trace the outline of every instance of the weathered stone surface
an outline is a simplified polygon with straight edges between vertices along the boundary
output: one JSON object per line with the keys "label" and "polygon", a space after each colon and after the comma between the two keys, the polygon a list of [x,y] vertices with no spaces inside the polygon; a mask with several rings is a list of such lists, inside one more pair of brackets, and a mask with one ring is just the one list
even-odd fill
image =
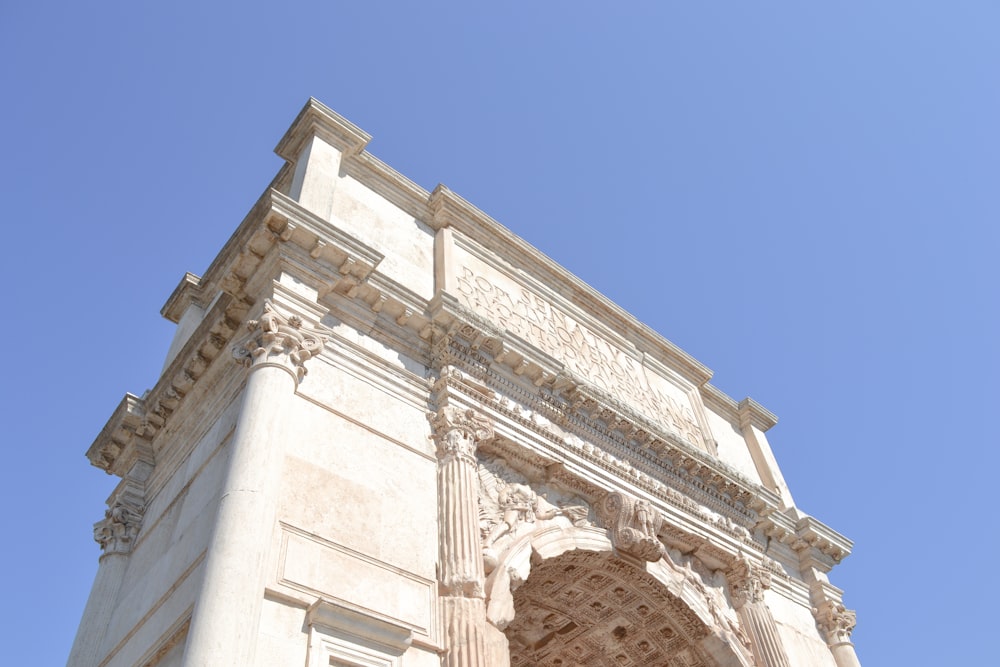
{"label": "weathered stone surface", "polygon": [[857,619],[826,575],[851,550],[851,542],[796,508],[766,438],[777,418],[752,400],[735,401],[710,384],[710,371],[443,186],[429,194],[365,152],[369,136],[316,101],[309,101],[277,148],[288,162],[202,277],[187,274],[162,311],[178,325],[160,380],[143,396],[127,395],[87,454],[94,465],[122,479],[95,527],[102,560],[69,663],[73,665],[268,665],[283,664],[426,667],[616,665],[727,667],[762,665],[857,666],[849,636]]}

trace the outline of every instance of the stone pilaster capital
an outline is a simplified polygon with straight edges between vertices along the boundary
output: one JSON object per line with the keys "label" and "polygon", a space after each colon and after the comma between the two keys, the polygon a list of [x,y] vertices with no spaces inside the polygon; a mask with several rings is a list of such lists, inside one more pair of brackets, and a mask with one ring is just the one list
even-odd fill
{"label": "stone pilaster capital", "polygon": [[479,443],[492,438],[494,434],[493,422],[488,418],[471,409],[464,409],[452,406],[445,406],[434,413],[427,413],[433,432],[431,437],[435,440],[439,459],[444,460],[456,457],[465,458],[474,463],[474,456]]}
{"label": "stone pilaster capital", "polygon": [[122,499],[116,499],[108,508],[105,513],[105,518],[94,525],[94,539],[101,547],[105,555],[114,554],[127,554],[131,552],[135,539],[138,534],[143,518],[143,508],[135,504]]}
{"label": "stone pilaster capital", "polygon": [[850,638],[857,621],[856,611],[847,609],[841,602],[834,600],[825,600],[812,610],[818,626],[825,635],[827,642],[830,646],[850,642]]}
{"label": "stone pilaster capital", "polygon": [[297,383],[301,381],[307,372],[304,363],[320,352],[327,339],[326,332],[319,329],[305,327],[301,318],[296,315],[285,315],[279,312],[270,300],[265,300],[262,313],[259,319],[247,321],[248,336],[232,349],[233,356],[238,362],[251,369],[264,366],[277,366],[283,368],[293,375]]}
{"label": "stone pilaster capital", "polygon": [[755,562],[744,556],[737,561],[727,572],[727,578],[729,582],[734,605],[738,609],[749,603],[758,603],[764,601],[764,593],[771,585],[771,571],[762,564]]}

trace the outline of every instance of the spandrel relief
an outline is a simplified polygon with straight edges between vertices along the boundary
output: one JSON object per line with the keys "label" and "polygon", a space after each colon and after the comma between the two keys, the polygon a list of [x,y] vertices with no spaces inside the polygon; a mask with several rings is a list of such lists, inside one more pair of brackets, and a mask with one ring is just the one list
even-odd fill
{"label": "spandrel relief", "polygon": [[486,572],[490,572],[497,563],[497,555],[518,538],[530,533],[546,522],[561,519],[573,525],[586,525],[590,519],[590,507],[579,498],[547,485],[532,486],[524,476],[514,470],[502,459],[480,457],[478,466],[479,484],[479,508],[480,528]]}

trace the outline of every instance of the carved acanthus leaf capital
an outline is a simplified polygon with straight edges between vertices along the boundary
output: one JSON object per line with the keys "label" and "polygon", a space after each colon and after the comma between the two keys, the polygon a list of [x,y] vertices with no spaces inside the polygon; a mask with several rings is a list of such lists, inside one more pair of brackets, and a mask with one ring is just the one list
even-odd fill
{"label": "carved acanthus leaf capital", "polygon": [[265,364],[277,364],[288,368],[300,382],[307,372],[303,363],[321,351],[327,339],[325,331],[304,327],[301,319],[296,315],[285,316],[278,312],[270,300],[265,300],[263,312],[259,319],[247,321],[247,327],[251,334],[242,342],[232,348],[234,359],[249,368]]}
{"label": "carved acanthus leaf capital", "polygon": [[618,551],[647,561],[656,562],[664,555],[665,549],[657,534],[662,524],[662,517],[648,501],[634,498],[619,492],[609,492],[601,500],[597,507],[598,511],[608,527],[612,542]]}
{"label": "carved acanthus leaf capital", "polygon": [[754,562],[744,556],[731,568],[727,574],[731,589],[734,606],[738,609],[748,603],[758,603],[764,601],[764,591],[771,587],[771,571],[762,564]]}
{"label": "carved acanthus leaf capital", "polygon": [[94,525],[94,539],[101,547],[105,554],[126,554],[130,552],[142,522],[142,508],[117,499],[105,512],[105,518]]}
{"label": "carved acanthus leaf capital", "polygon": [[494,438],[493,421],[471,409],[462,409],[451,406],[445,406],[436,412],[427,414],[433,430],[432,438],[436,441],[439,458],[457,456],[464,457],[475,463],[474,455],[479,443]]}
{"label": "carved acanthus leaf capital", "polygon": [[817,625],[826,636],[827,643],[832,645],[849,641],[857,620],[855,611],[847,609],[842,603],[831,600],[825,600],[818,607],[813,609],[814,616],[816,617]]}

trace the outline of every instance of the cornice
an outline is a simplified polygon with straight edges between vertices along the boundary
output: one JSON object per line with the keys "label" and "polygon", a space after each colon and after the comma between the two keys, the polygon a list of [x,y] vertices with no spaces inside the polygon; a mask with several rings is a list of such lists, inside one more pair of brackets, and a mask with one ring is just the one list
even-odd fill
{"label": "cornice", "polygon": [[757,525],[757,529],[768,537],[788,546],[798,555],[800,566],[817,568],[825,573],[850,554],[853,547],[853,542],[816,519],[795,508],[789,508],[785,510],[764,513]]}
{"label": "cornice", "polygon": [[767,431],[777,423],[778,417],[751,398],[747,397],[740,401],[738,405],[738,413],[741,428],[752,426],[762,431]]}
{"label": "cornice", "polygon": [[204,308],[204,293],[200,288],[201,278],[194,274],[187,272],[167,300],[160,312],[165,319],[177,324],[189,306],[193,303]]}
{"label": "cornice", "polygon": [[391,649],[393,653],[402,654],[413,642],[413,629],[395,623],[320,597],[306,610],[306,625],[323,628],[328,632],[342,633],[371,642],[377,646]]}
{"label": "cornice", "polygon": [[[138,453],[139,449],[135,447],[135,439],[142,431],[146,415],[146,404],[143,399],[130,393],[126,393],[91,446],[87,450],[86,455],[91,464],[111,474],[124,477]],[[151,453],[149,447],[143,447],[144,452]]]}
{"label": "cornice", "polygon": [[288,162],[294,162],[298,157],[305,143],[313,136],[318,136],[332,145],[345,154],[352,155],[361,153],[372,137],[343,117],[314,98],[309,99],[273,151]]}
{"label": "cornice", "polygon": [[86,454],[93,465],[120,477],[126,474],[137,457],[147,457],[148,463],[153,464],[152,441],[210,365],[228,345],[247,312],[246,304],[224,294],[218,297],[195,331],[160,377],[155,386],[141,398],[127,394]]}
{"label": "cornice", "polygon": [[631,342],[648,360],[664,364],[682,375],[696,387],[706,384],[712,376],[712,371],[664,337],[644,324],[484,212],[440,183],[431,193],[365,150],[371,138],[369,134],[314,98],[310,97],[274,151],[288,162],[271,184],[280,189],[286,188],[291,176],[291,165],[296,161],[305,142],[313,135],[318,135],[343,153],[342,170],[432,228],[454,227],[499,255],[510,258],[520,267],[548,285],[565,284],[569,289],[557,289],[578,307],[592,313],[600,313],[599,320]]}
{"label": "cornice", "polygon": [[808,546],[800,550],[800,558],[804,565],[812,565],[818,567],[823,567],[827,570],[849,555],[853,548],[853,542],[823,523],[810,516],[803,516],[796,524],[796,535]]}
{"label": "cornice", "polygon": [[725,419],[733,423],[737,423],[739,414],[738,402],[733,399],[716,386],[710,383],[706,383],[699,388],[699,392],[706,407]]}
{"label": "cornice", "polygon": [[308,270],[320,284],[316,286],[321,294],[331,291],[339,291],[353,297],[359,285],[368,279],[383,258],[382,254],[347,234],[331,223],[317,216],[289,197],[272,188],[263,193],[212,263],[198,285],[203,293],[212,294],[223,291],[238,299],[253,303],[256,299],[253,287],[248,285],[267,255],[275,246],[284,246],[286,255],[300,258],[299,267]]}
{"label": "cornice", "polygon": [[[575,305],[630,342],[647,363],[660,363],[679,373],[707,396],[714,406],[729,414],[735,401],[708,384],[713,372],[665,338],[648,327],[475,206],[443,185],[439,185],[430,193],[365,150],[371,136],[317,100],[310,98],[274,150],[288,162],[273,182],[276,186],[290,179],[290,164],[296,160],[305,141],[314,134],[321,137],[343,152],[342,169],[371,189],[410,213],[433,229],[451,227],[463,233],[495,254],[509,258],[520,268],[547,285],[566,285],[555,290]],[[754,401],[746,399],[751,405],[752,423],[765,430],[776,422],[776,417]],[[323,236],[337,228],[298,206],[293,215],[300,219],[309,219],[312,227]],[[412,302],[399,311],[404,320],[412,313]],[[371,304],[378,308],[381,301],[374,295]],[[280,205],[295,204],[288,196],[279,195],[287,200]]]}

